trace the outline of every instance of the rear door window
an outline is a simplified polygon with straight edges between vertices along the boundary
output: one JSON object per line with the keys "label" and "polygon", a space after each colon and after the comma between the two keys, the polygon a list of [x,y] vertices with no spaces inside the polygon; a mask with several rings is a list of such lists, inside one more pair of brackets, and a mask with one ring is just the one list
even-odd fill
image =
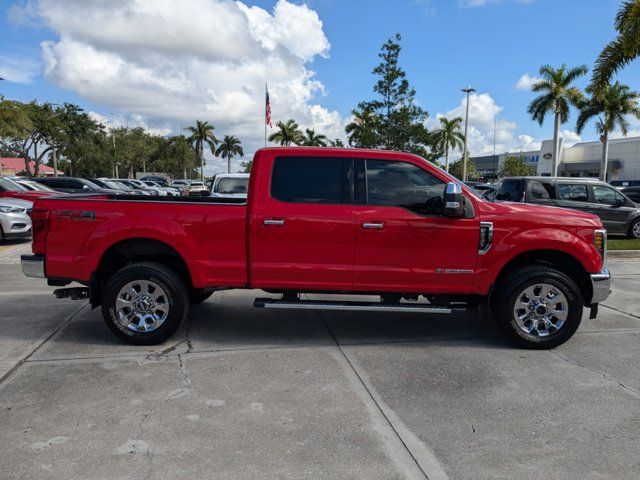
{"label": "rear door window", "polygon": [[567,201],[588,202],[589,200],[587,186],[586,184],[558,184],[558,199]]}
{"label": "rear door window", "polygon": [[280,157],[275,159],[272,173],[271,186],[271,197],[284,202],[299,203],[338,204],[343,203],[343,161],[351,163],[352,159],[345,159],[338,157],[311,158],[307,157]]}

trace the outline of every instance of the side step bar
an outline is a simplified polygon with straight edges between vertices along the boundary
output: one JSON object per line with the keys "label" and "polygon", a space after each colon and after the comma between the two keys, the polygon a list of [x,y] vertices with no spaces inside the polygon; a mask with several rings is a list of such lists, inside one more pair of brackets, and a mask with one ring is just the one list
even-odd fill
{"label": "side step bar", "polygon": [[466,308],[459,308],[435,306],[419,303],[388,303],[372,302],[338,301],[292,300],[283,300],[268,298],[256,298],[254,302],[254,307],[258,308],[277,309],[295,309],[318,310],[357,311],[424,313],[441,314],[448,314],[466,311]]}

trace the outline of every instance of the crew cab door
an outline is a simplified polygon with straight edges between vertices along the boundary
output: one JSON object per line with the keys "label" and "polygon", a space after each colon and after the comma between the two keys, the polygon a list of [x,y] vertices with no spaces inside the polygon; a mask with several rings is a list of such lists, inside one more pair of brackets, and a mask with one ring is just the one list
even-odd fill
{"label": "crew cab door", "polygon": [[259,288],[330,291],[351,290],[353,277],[354,233],[355,212],[353,202],[353,160],[349,152],[329,157],[303,155],[305,151],[301,149],[300,155],[279,156],[277,151],[269,158],[261,158],[259,176],[253,180],[255,198],[251,198],[250,264],[251,284]]}
{"label": "crew cab door", "polygon": [[478,218],[474,218],[471,207],[465,218],[449,218],[442,216],[443,196],[446,184],[421,166],[418,161],[412,162],[371,157],[356,161],[356,232],[354,278],[354,290],[379,292],[448,293],[468,293],[473,283],[477,259],[480,233],[480,223]]}

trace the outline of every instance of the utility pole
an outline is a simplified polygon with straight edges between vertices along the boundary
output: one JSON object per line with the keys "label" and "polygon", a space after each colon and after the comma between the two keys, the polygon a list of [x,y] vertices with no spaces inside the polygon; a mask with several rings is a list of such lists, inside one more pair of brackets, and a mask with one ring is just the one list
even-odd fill
{"label": "utility pole", "polygon": [[468,143],[468,122],[469,114],[470,94],[473,92],[477,92],[469,84],[468,88],[462,89],[462,92],[466,93],[467,95],[466,111],[465,122],[464,145],[463,150],[463,176],[462,181],[465,182],[467,181],[467,163],[468,151],[467,147]]}

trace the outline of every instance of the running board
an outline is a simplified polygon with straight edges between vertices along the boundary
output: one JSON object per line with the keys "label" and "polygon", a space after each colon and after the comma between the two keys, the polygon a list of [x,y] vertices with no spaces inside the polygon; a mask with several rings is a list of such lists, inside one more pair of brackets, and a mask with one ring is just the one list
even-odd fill
{"label": "running board", "polygon": [[277,309],[295,309],[318,310],[357,311],[424,313],[441,314],[448,314],[466,311],[466,308],[458,308],[446,307],[417,303],[391,303],[369,302],[341,301],[329,301],[299,300],[290,301],[268,298],[256,298],[254,302],[254,307],[258,308]]}

